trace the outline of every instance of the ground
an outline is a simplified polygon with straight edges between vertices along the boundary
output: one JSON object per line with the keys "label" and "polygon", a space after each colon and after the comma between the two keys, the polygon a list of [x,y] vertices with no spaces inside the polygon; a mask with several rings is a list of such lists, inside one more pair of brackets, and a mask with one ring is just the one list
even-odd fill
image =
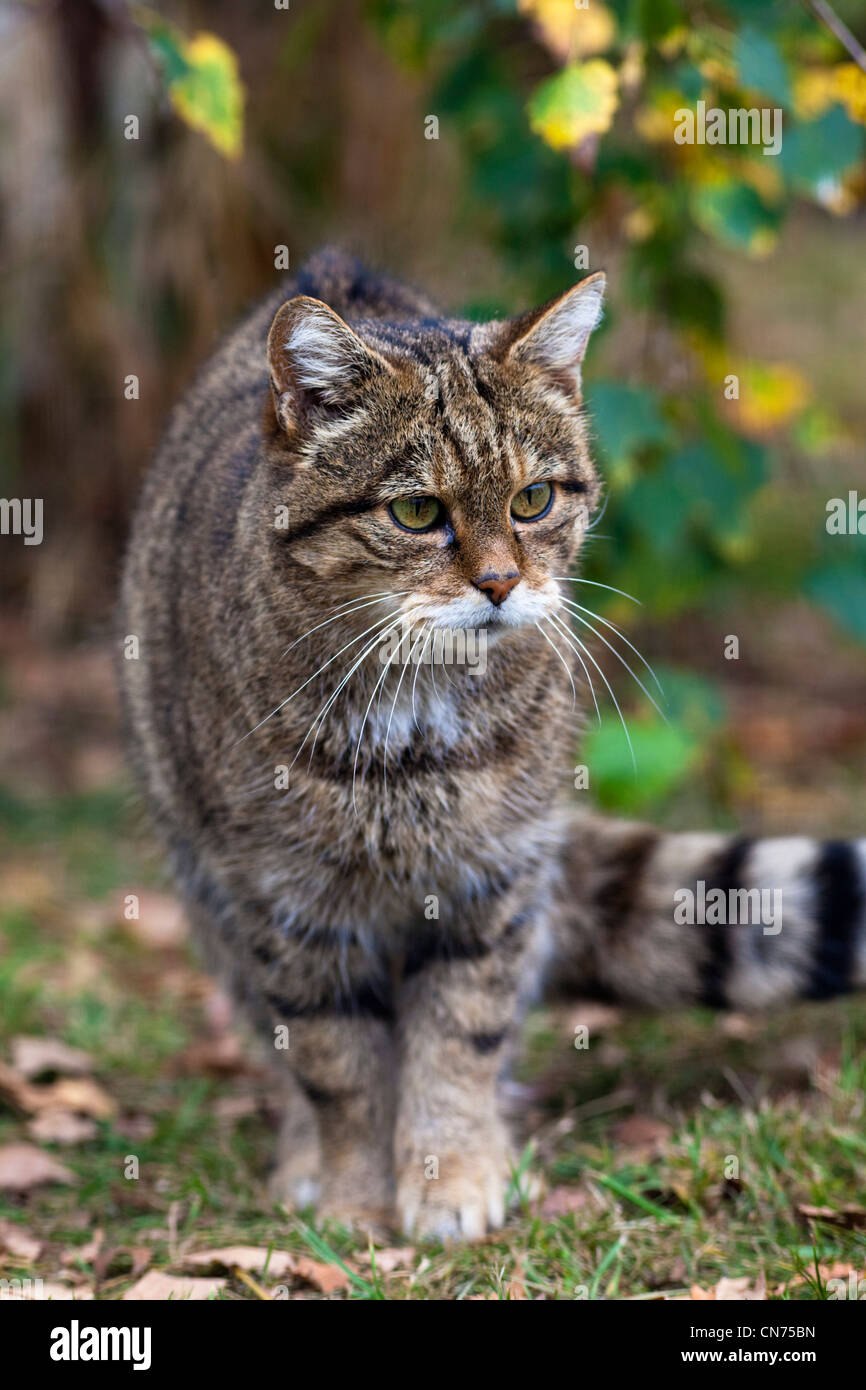
{"label": "ground", "polygon": [[[118,1299],[144,1279],[168,1273],[179,1281],[158,1284],[160,1297],[397,1299],[761,1297],[793,1299],[839,1296],[835,1280],[866,1276],[866,1127],[864,1121],[866,999],[851,998],[753,1019],[695,1010],[666,1016],[625,1015],[582,1004],[533,1014],[527,1025],[525,1060],[509,1093],[523,1135],[508,1226],[474,1247],[406,1246],[396,1237],[378,1254],[344,1229],[317,1226],[312,1211],[284,1212],[266,1196],[278,1117],[266,1074],[233,1029],[225,1001],[194,961],[117,752],[108,694],[103,716],[88,696],[90,727],[83,732],[71,714],[89,681],[103,690],[104,652],[53,667],[52,679],[13,662],[13,682],[30,681],[31,700],[16,714],[17,748],[23,759],[30,737],[55,750],[50,769],[29,758],[29,775],[0,799],[0,1280],[41,1278],[52,1295]],[[38,1038],[88,1054],[34,1057],[21,1038]],[[24,1143],[53,1160],[43,1182]],[[589,1027],[589,1048],[575,1048],[575,1025]],[[38,719],[50,708],[54,737],[47,739]],[[138,899],[139,918],[128,916],[130,895]],[[69,712],[68,737],[62,735],[62,707]]]}

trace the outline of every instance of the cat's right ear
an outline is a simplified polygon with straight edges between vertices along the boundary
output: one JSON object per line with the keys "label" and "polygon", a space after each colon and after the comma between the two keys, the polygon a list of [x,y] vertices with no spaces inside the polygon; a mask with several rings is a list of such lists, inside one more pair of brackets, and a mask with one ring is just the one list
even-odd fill
{"label": "cat's right ear", "polygon": [[372,349],[324,302],[307,296],[297,296],[283,305],[275,317],[268,336],[267,353],[276,414],[283,429],[290,435],[302,430],[309,420],[347,406],[357,391],[380,375],[393,373],[390,365]]}

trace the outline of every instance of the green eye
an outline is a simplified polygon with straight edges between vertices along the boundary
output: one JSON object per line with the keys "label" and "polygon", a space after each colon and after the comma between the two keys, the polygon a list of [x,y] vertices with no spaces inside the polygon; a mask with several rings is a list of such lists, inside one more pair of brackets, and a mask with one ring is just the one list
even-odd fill
{"label": "green eye", "polygon": [[444,509],[438,499],[428,496],[396,498],[390,505],[389,510],[392,517],[402,528],[415,532],[422,532],[430,530],[443,522]]}
{"label": "green eye", "polygon": [[514,497],[511,506],[511,515],[517,520],[535,520],[546,514],[552,502],[553,496],[553,489],[550,483],[542,482],[533,484],[525,488]]}

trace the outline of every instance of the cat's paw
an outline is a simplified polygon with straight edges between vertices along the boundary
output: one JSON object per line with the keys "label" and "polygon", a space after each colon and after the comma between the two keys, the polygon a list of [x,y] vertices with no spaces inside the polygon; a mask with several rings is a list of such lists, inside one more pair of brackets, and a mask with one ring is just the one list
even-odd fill
{"label": "cat's paw", "polygon": [[475,1240],[500,1227],[505,1221],[505,1197],[510,1174],[510,1169],[506,1152],[495,1147],[487,1152],[462,1154],[450,1153],[437,1158],[433,1154],[411,1160],[403,1165],[398,1181],[396,1204],[399,1221],[404,1235],[423,1238]]}

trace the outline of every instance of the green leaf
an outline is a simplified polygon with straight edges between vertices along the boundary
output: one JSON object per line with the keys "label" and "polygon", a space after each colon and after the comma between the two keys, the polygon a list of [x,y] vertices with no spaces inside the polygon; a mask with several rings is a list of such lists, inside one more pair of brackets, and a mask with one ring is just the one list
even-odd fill
{"label": "green leaf", "polygon": [[828,565],[812,574],[805,584],[806,592],[826,610],[845,629],[860,640],[866,642],[866,562],[862,561],[859,565],[842,562]]}
{"label": "green leaf", "polygon": [[609,466],[615,470],[627,467],[638,451],[648,446],[668,444],[670,437],[670,427],[662,414],[656,394],[647,388],[595,381],[586,394],[587,404],[602,451]]}
{"label": "green leaf", "polygon": [[750,25],[740,32],[735,48],[735,57],[742,85],[747,89],[764,94],[780,106],[790,107],[791,95],[787,67],[774,41]]}
{"label": "green leaf", "polygon": [[534,91],[528,106],[531,127],[554,149],[567,149],[578,145],[589,136],[603,134],[609,129],[619,102],[617,74],[611,65],[603,59],[592,59],[586,62],[570,64],[557,74],[541,83]]}
{"label": "green leaf", "polygon": [[160,66],[171,103],[186,124],[204,134],[213,146],[229,159],[239,156],[242,143],[244,93],[239,77],[237,59],[232,49],[214,34],[203,32],[189,38],[148,9],[139,6],[134,15],[147,35],[150,46]]}
{"label": "green leaf", "polygon": [[[679,722],[628,720],[630,737],[635,757],[635,770],[621,724],[615,714],[605,717],[600,725],[590,730],[584,739],[581,757],[589,770],[590,786],[593,796],[601,805],[623,811],[636,811],[646,805],[658,802],[683,781],[700,756],[701,742]],[[593,671],[594,683],[599,683]]]}
{"label": "green leaf", "polygon": [[785,177],[796,187],[811,193],[825,179],[836,177],[855,165],[864,157],[864,134],[862,129],[850,120],[841,106],[835,106],[818,120],[797,125],[785,131],[779,160]]}
{"label": "green leaf", "polygon": [[723,243],[754,254],[765,253],[775,245],[781,218],[780,210],[768,208],[750,185],[733,180],[701,185],[691,191],[691,207],[694,220],[703,230]]}

